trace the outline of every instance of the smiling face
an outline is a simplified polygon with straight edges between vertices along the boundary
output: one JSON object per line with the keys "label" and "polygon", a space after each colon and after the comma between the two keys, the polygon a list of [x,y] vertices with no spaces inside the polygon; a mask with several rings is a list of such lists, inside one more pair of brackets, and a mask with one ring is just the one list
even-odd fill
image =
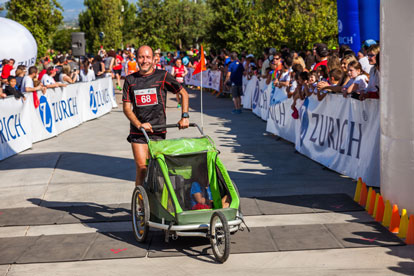
{"label": "smiling face", "polygon": [[348,66],[348,76],[351,78],[356,78],[359,74],[360,76],[361,71],[360,70],[355,68],[351,66]]}
{"label": "smiling face", "polygon": [[368,60],[370,65],[375,65],[376,63],[376,54],[375,54],[372,52],[368,52],[367,54]]}
{"label": "smiling face", "polygon": [[140,74],[145,75],[151,73],[153,70],[153,63],[154,61],[152,49],[148,46],[143,46],[139,48],[138,53],[138,60],[137,58],[139,68],[140,70]]}

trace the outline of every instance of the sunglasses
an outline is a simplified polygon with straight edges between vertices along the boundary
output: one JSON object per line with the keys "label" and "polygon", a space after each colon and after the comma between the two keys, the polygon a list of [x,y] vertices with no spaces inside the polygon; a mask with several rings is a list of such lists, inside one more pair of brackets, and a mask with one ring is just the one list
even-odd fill
{"label": "sunglasses", "polygon": [[374,54],[368,54],[367,56],[372,58],[373,57],[377,56]]}

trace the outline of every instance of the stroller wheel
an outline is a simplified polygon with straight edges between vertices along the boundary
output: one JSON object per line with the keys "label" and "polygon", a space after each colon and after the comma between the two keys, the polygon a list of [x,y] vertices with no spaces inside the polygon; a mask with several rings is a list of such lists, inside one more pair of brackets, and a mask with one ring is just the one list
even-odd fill
{"label": "stroller wheel", "polygon": [[210,242],[212,247],[213,253],[215,257],[218,262],[223,263],[228,259],[230,252],[230,238],[228,221],[222,212],[218,211],[213,213],[210,222]]}
{"label": "stroller wheel", "polygon": [[131,208],[132,210],[132,224],[135,238],[139,242],[145,242],[146,240],[149,229],[148,223],[150,214],[149,205],[149,201],[145,189],[141,186],[137,186],[134,190],[132,198]]}

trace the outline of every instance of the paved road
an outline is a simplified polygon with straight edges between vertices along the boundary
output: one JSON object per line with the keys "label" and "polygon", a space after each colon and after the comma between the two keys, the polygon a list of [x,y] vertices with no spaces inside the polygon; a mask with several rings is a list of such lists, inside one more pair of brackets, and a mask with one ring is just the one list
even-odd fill
{"label": "paved road", "polygon": [[[414,275],[414,246],[394,246],[378,243],[372,247],[361,242],[348,245],[338,239],[334,229],[373,221],[365,212],[356,210],[339,212],[315,212],[315,206],[311,206],[313,211],[285,212],[278,210],[274,213],[266,211],[271,207],[263,202],[263,197],[318,194],[320,198],[329,199],[330,195],[339,193],[352,196],[355,188],[355,181],[329,170],[294,151],[294,145],[265,132],[266,123],[247,110],[239,115],[231,115],[232,105],[230,99],[215,98],[205,91],[204,95],[204,131],[213,138],[221,152],[221,158],[239,189],[245,205],[245,211],[251,215],[246,218],[247,223],[257,231],[262,228],[278,231],[283,227],[288,227],[280,235],[298,230],[297,243],[285,244],[276,240],[278,252],[263,252],[232,254],[224,265],[215,264],[210,256],[194,254],[190,256],[180,254],[176,257],[152,257],[110,259],[95,257],[95,260],[45,263],[40,261],[29,264],[0,265],[0,275],[106,275],[119,274],[130,275],[139,273],[165,275],[340,275],[389,275],[393,274]],[[0,223],[2,212],[13,211],[19,216],[20,211],[61,210],[75,206],[95,207],[107,210],[127,208],[134,185],[135,169],[130,146],[125,139],[128,132],[128,123],[120,108],[100,118],[86,123],[49,140],[34,144],[32,149],[0,162]],[[130,231],[130,222],[124,219],[101,222],[81,222],[69,219],[62,223],[22,223],[0,227],[0,262],[8,248],[1,247],[7,240],[14,248],[13,237],[17,246],[19,240],[61,235],[74,239],[90,235],[96,240],[102,238],[95,232],[110,233],[121,231]],[[323,226],[321,233],[326,231],[338,246],[306,250],[294,246],[318,242],[318,236],[307,231],[315,226]],[[199,91],[191,91],[191,121],[200,123]],[[167,102],[168,123],[178,122],[180,115],[173,96]],[[193,130],[177,131],[173,130],[169,132],[169,138],[198,134]],[[298,200],[284,201],[286,207],[295,208],[301,207]],[[254,243],[255,238],[252,233],[245,243]],[[69,242],[67,248],[72,250],[73,244]],[[236,248],[244,241],[236,241]],[[364,235],[354,230],[353,235]],[[256,207],[260,209],[258,214],[253,211]],[[39,254],[48,247],[41,247]]]}

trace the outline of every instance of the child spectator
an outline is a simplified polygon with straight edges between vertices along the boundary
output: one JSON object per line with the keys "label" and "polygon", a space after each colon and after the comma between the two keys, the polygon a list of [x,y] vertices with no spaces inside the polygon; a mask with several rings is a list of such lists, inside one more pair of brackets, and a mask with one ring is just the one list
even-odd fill
{"label": "child spectator", "polygon": [[305,69],[299,64],[294,64],[293,66],[292,64],[292,69],[290,79],[290,84],[287,88],[287,94],[288,98],[292,97],[297,87],[297,82],[298,74],[299,74]]}
{"label": "child spectator", "polygon": [[317,89],[317,83],[318,75],[316,71],[311,71],[309,75],[309,81],[308,86],[309,94],[308,96],[312,95],[313,93],[316,94],[317,94],[318,90]]}
{"label": "child spectator", "polygon": [[326,96],[330,89],[331,91],[332,89],[332,87],[336,87],[339,83],[342,77],[342,72],[339,68],[335,68],[329,72],[329,80],[330,86],[326,87],[322,90],[317,90],[317,95],[318,101],[322,101]]}
{"label": "child spectator", "polygon": [[293,102],[291,106],[291,108],[293,111],[292,116],[295,120],[299,118],[299,113],[296,107],[296,103],[298,99],[305,100],[306,97],[309,92],[308,90],[309,74],[308,72],[304,71],[299,74],[295,74],[297,81],[297,87],[294,93],[293,98]]}
{"label": "child spectator", "polygon": [[350,81],[343,87],[342,92],[343,90],[343,96],[346,98],[350,93],[352,98],[359,99],[360,93],[360,92],[365,90],[367,88],[368,84],[368,78],[367,76],[362,69],[361,64],[357,61],[353,61],[348,64],[348,74],[350,78]]}
{"label": "child spectator", "polygon": [[13,96],[17,99],[23,98],[24,100],[25,98],[23,94],[23,93],[17,90],[16,89],[16,78],[13,76],[9,76],[8,79],[8,83],[10,83],[6,86],[4,91],[7,96]]}
{"label": "child spectator", "polygon": [[325,82],[327,81],[329,77],[328,76],[328,70],[327,66],[323,65],[320,65],[316,70],[317,74],[317,78],[318,82],[321,81],[325,81]]}

